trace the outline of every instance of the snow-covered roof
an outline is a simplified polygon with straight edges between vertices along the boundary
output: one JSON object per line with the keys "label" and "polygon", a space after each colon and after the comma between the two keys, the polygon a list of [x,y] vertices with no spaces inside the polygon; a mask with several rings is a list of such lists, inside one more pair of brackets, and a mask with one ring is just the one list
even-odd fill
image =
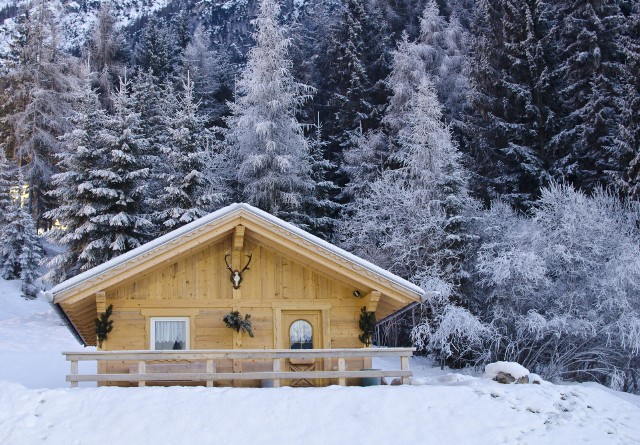
{"label": "snow-covered roof", "polygon": [[425,292],[422,288],[375,265],[313,235],[264,211],[245,203],[234,203],[207,215],[167,234],[78,275],[55,286],[50,292],[54,295],[70,290],[93,278],[127,262],[142,256],[147,256],[152,250],[156,249],[204,226],[230,216],[235,213],[245,212],[258,218],[270,223],[303,239],[307,242],[371,273],[386,281],[390,282],[413,294],[423,297]]}

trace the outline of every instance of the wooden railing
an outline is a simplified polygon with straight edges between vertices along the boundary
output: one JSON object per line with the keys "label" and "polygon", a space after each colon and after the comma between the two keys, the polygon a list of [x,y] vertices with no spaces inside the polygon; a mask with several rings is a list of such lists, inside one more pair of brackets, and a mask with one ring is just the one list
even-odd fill
{"label": "wooden railing", "polygon": [[[77,387],[79,382],[135,382],[144,387],[146,382],[205,382],[210,388],[217,380],[271,380],[274,387],[279,387],[282,379],[337,379],[339,385],[346,385],[346,378],[387,377],[399,377],[404,385],[408,383],[413,371],[409,370],[409,357],[413,355],[415,348],[361,348],[357,349],[321,349],[287,350],[266,349],[260,350],[201,350],[179,351],[109,351],[87,352],[64,352],[67,361],[71,361],[71,373],[65,378],[73,387]],[[124,361],[136,363],[128,373],[78,374],[78,361]],[[347,370],[346,358],[371,358],[373,357],[398,357],[400,361],[400,370]],[[239,360],[267,360],[272,362],[272,371],[216,372],[215,361],[224,359]],[[282,359],[323,359],[328,360],[337,359],[337,370],[307,371],[281,371]],[[158,361],[187,362],[187,366],[149,363]]]}

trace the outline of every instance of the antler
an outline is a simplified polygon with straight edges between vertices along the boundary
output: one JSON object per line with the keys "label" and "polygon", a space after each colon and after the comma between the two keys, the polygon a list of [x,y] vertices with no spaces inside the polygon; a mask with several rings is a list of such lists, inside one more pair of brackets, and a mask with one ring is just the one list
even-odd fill
{"label": "antler", "polygon": [[241,271],[234,270],[230,264],[227,258],[231,256],[231,252],[229,249],[224,256],[224,260],[228,270],[231,272],[230,280],[233,284],[234,289],[239,289],[241,283],[243,278],[242,273],[248,269],[252,259],[252,252],[245,256],[250,257],[247,263]]}
{"label": "antler", "polygon": [[227,260],[227,258],[231,256],[231,251],[227,251],[224,256],[224,260],[228,270],[232,272],[233,272],[233,269]]}
{"label": "antler", "polygon": [[249,266],[252,260],[252,252],[249,252],[248,255],[246,255],[249,259],[247,263],[244,267],[240,272],[241,273],[242,273],[248,269],[249,269]]}

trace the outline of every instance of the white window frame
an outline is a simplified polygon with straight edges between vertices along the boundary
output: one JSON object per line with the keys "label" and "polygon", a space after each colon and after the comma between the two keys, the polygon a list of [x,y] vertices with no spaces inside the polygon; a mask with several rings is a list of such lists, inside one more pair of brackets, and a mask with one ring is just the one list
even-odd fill
{"label": "white window frame", "polygon": [[185,321],[185,351],[190,349],[190,317],[150,317],[150,350],[155,350],[155,321]]}

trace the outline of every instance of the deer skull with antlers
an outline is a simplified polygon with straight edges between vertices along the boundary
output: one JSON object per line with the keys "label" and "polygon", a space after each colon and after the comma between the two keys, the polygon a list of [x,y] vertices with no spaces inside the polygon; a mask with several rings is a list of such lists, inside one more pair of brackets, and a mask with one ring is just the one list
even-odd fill
{"label": "deer skull with antlers", "polygon": [[242,275],[244,271],[248,270],[252,259],[252,253],[250,252],[246,256],[249,258],[246,264],[241,270],[233,269],[229,263],[228,259],[231,255],[231,251],[227,251],[224,256],[224,258],[227,268],[231,273],[230,280],[232,283],[234,289],[239,289],[241,283],[243,279]]}

